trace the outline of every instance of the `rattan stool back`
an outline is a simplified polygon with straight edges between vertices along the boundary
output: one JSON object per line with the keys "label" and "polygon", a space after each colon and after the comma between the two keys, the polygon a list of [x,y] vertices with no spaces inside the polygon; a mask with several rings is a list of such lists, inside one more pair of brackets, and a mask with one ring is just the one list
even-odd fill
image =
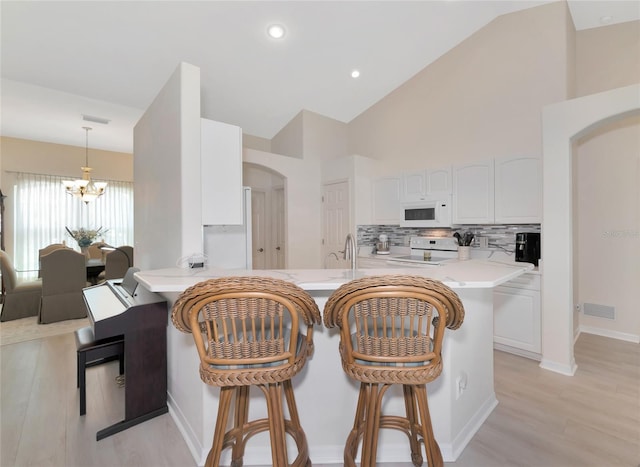
{"label": "rattan stool back", "polygon": [[[419,437],[423,440],[429,467],[443,465],[439,447],[433,435],[427,400],[426,384],[439,376],[442,370],[442,344],[446,328],[458,329],[464,320],[464,308],[457,294],[439,281],[412,275],[368,276],[345,284],[333,293],[325,305],[323,318],[326,327],[340,327],[340,342],[339,349],[345,374],[361,383],[360,392],[354,425],[345,445],[345,465],[354,466],[358,446],[362,441],[361,466],[375,467],[379,428],[393,428],[409,435],[413,464],[422,465],[423,460]],[[387,416],[381,414],[382,397],[392,384],[402,384],[407,417]]]}
{"label": "rattan stool back", "polygon": [[[274,466],[289,466],[285,435],[290,434],[296,442],[299,453],[291,465],[301,466],[310,464],[306,438],[300,423],[294,397],[291,380],[304,366],[313,349],[313,326],[321,322],[320,313],[315,301],[303,290],[295,285],[278,279],[262,277],[227,277],[204,281],[184,291],[172,307],[171,320],[180,331],[192,333],[200,360],[200,376],[206,384],[221,387],[218,412],[212,448],[206,460],[206,466],[219,466],[221,452],[227,448],[232,448],[232,465],[241,465],[246,441],[254,435],[268,430],[271,438],[272,462]],[[266,395],[268,418],[249,421],[249,388],[254,384]],[[233,427],[227,431],[227,422],[233,394],[236,398]],[[291,420],[285,420],[282,405],[283,391]]]}

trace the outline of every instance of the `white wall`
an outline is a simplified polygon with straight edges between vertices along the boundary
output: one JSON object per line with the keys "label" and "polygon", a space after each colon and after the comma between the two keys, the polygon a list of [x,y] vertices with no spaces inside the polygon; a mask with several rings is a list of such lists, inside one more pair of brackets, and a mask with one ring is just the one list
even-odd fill
{"label": "white wall", "polygon": [[321,235],[320,222],[321,179],[320,161],[301,159],[245,148],[243,152],[243,162],[264,166],[281,174],[285,179],[285,213],[286,223],[285,227],[287,250],[287,267],[294,269],[319,268],[321,264],[321,250],[320,239]]}
{"label": "white wall", "polygon": [[174,267],[179,259],[189,254],[202,251],[202,230],[200,176],[200,69],[183,62],[174,73],[134,128],[134,167],[135,175],[134,194],[136,263],[142,269],[152,269]]}
{"label": "white wall", "polygon": [[640,314],[637,303],[638,293],[634,284],[640,284],[640,116],[627,118],[599,128],[581,138],[574,154],[576,165],[575,179],[577,187],[575,208],[578,214],[574,236],[577,246],[577,303],[590,303],[615,307],[616,315],[614,320],[579,314],[579,327],[583,330],[638,341],[640,337]]}
{"label": "white wall", "polygon": [[[573,204],[572,141],[607,123],[615,121],[640,110],[640,84],[571,100],[546,107],[543,112],[543,200],[542,247],[543,270],[542,279],[542,322],[543,350],[542,367],[566,374],[573,374],[577,368],[573,352],[573,298],[573,223],[572,210]],[[637,288],[637,284],[630,283],[630,287]]]}

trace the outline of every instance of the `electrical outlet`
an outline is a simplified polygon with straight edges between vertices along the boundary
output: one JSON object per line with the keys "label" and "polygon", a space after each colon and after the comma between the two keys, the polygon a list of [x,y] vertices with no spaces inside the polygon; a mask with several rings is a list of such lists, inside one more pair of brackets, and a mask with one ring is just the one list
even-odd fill
{"label": "electrical outlet", "polygon": [[467,374],[463,372],[456,378],[456,400],[459,399],[462,394],[463,394],[467,387]]}

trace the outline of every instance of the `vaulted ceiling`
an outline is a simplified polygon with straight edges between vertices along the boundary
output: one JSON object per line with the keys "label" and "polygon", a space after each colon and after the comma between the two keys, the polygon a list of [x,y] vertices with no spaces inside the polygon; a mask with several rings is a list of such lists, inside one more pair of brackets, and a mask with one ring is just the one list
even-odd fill
{"label": "vaulted ceiling", "polygon": [[[348,122],[467,37],[500,15],[545,4],[549,1],[285,1],[281,2],[261,1],[119,1],[34,2],[1,1],[2,136],[82,146],[86,138],[81,126],[92,126],[91,147],[131,153],[133,126],[181,60],[201,68],[203,116],[241,126],[245,133],[270,139],[303,108],[341,121]],[[577,30],[640,18],[640,3],[633,1],[601,1],[569,1],[569,6]],[[285,38],[278,40],[267,37],[267,26],[276,23],[285,26]],[[108,125],[83,121],[82,115],[107,119]],[[359,78],[351,78],[351,71],[360,70]]]}

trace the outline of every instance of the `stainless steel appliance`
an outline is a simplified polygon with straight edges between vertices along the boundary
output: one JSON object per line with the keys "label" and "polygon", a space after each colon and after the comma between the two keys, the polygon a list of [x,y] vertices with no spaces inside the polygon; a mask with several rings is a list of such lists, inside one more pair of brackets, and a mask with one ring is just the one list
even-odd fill
{"label": "stainless steel appliance", "polygon": [[402,204],[401,211],[400,225],[404,227],[436,228],[451,227],[452,220],[451,207],[451,196],[445,195],[435,198],[431,198],[417,202],[407,203]]}
{"label": "stainless steel appliance", "polygon": [[410,256],[389,257],[388,262],[407,263],[414,265],[437,265],[443,262],[457,258],[458,243],[456,239],[452,237],[411,237],[410,242]]}
{"label": "stainless steel appliance", "polygon": [[537,267],[540,257],[540,232],[525,232],[523,233],[517,233],[516,238],[515,261],[518,262],[525,262],[532,263]]}

